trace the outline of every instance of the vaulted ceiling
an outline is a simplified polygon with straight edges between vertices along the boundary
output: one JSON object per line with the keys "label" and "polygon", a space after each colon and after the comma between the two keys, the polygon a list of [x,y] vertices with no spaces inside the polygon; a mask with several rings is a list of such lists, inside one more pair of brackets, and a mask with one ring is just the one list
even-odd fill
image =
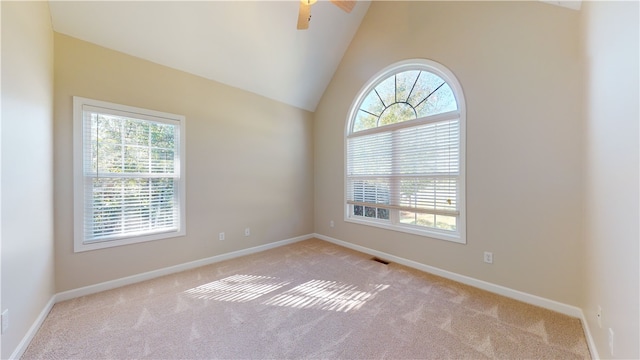
{"label": "vaulted ceiling", "polygon": [[54,30],[61,33],[157,63],[252,92],[299,108],[314,111],[365,14],[370,5],[369,1],[359,1],[351,13],[345,13],[328,1],[319,1],[311,7],[312,19],[308,30],[296,30],[299,4],[298,0],[280,1],[264,1],[50,1],[50,8]]}
{"label": "vaulted ceiling", "polygon": [[[50,0],[50,8],[54,30],[61,33],[160,64],[239,88],[303,109],[314,111],[369,7],[370,0],[357,1],[352,13],[345,13],[327,0],[320,0],[310,8],[312,19],[308,30],[296,30],[299,0],[273,1],[269,0],[201,1],[65,1]],[[581,0],[541,0],[547,3],[575,9],[580,9]]]}

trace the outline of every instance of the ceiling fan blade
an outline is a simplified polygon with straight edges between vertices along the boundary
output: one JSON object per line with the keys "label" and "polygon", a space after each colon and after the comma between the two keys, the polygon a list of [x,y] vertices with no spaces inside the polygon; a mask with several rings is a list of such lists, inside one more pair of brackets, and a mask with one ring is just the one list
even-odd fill
{"label": "ceiling fan blade", "polygon": [[357,1],[353,0],[330,0],[332,3],[344,11],[348,13],[350,13],[354,7]]}
{"label": "ceiling fan blade", "polygon": [[303,30],[308,29],[309,25],[310,17],[310,11],[311,5],[306,4],[302,2],[300,2],[299,8],[299,12],[297,24],[297,29],[299,30]]}

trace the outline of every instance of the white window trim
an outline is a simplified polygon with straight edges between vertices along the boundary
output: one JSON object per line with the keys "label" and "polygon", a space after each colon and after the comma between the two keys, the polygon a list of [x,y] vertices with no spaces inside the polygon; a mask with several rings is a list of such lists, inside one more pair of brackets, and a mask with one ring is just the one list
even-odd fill
{"label": "white window trim", "polygon": [[[343,189],[344,221],[352,223],[376,227],[384,229],[428,237],[457,243],[466,244],[466,103],[462,87],[454,74],[443,65],[429,59],[408,59],[390,65],[375,74],[359,91],[350,108],[346,122],[344,137],[344,178]],[[445,80],[454,92],[458,106],[460,125],[460,165],[458,202],[460,211],[457,232],[453,233],[432,228],[421,227],[404,224],[386,223],[365,218],[349,217],[349,204],[347,204],[348,192],[347,186],[348,180],[347,158],[348,152],[347,143],[356,114],[365,98],[380,82],[395,73],[399,73],[407,70],[425,70],[431,72]],[[377,131],[373,129],[361,131]]]}
{"label": "white window trim", "polygon": [[[186,236],[186,172],[185,168],[186,150],[185,142],[186,132],[185,116],[112,103],[74,96],[73,101],[73,169],[74,175],[73,179],[74,201],[74,252],[81,252],[170,238]],[[84,124],[83,117],[83,109],[85,105],[93,107],[105,108],[114,112],[123,112],[136,115],[138,118],[151,120],[156,119],[165,119],[179,122],[179,132],[180,136],[179,143],[179,161],[176,165],[180,174],[179,199],[180,206],[179,211],[180,220],[178,231],[162,232],[153,234],[134,236],[130,236],[99,242],[84,243],[84,176],[83,161],[84,143],[83,128]]]}

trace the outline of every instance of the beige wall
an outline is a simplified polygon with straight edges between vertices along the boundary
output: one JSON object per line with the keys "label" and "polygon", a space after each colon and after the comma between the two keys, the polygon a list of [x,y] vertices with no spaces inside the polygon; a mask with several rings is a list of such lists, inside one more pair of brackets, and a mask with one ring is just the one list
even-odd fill
{"label": "beige wall", "polygon": [[[616,335],[616,358],[638,358],[638,237],[638,3],[585,2],[582,13],[537,2],[374,2],[329,86],[315,114],[59,34],[52,35],[47,3],[2,2],[2,206],[1,309],[10,309],[11,327],[2,337],[2,359],[9,356],[54,293],[315,232],[479,279],[583,308],[601,357],[609,357],[606,330],[613,327]],[[372,75],[393,62],[418,57],[438,61],[453,71],[463,86],[467,103],[467,245],[463,245],[343,222],[344,132],[347,112],[358,90]],[[73,254],[72,99],[74,95],[185,115],[187,119],[187,237]],[[482,251],[494,252],[494,265],[482,263]],[[603,306],[603,328],[595,320],[595,307]],[[227,241],[216,240],[220,231],[226,231]],[[253,229],[250,238],[242,235],[245,226]]]}
{"label": "beige wall", "polygon": [[[166,267],[246,248],[313,233],[313,165],[312,114],[256,95],[55,33],[55,184],[56,224],[55,271],[57,292],[63,291]],[[183,237],[73,254],[72,121],[72,95],[178,114],[186,116],[187,235]],[[226,231],[226,241],[218,241],[218,232]],[[244,227],[251,227],[251,237],[244,237]]]}
{"label": "beige wall", "polygon": [[[639,44],[639,2],[585,2],[583,10],[585,50],[588,61],[587,71],[588,77],[586,92],[586,193],[586,296],[581,304],[601,358],[639,359],[640,355],[639,307],[640,303],[639,252],[640,230],[639,189],[640,185],[639,166],[640,159],[639,134],[640,65]],[[614,329],[614,352],[612,357],[608,344],[608,328]],[[596,312],[598,305],[602,307],[602,328],[597,325]]]}
{"label": "beige wall", "polygon": [[1,168],[2,180],[1,239],[2,289],[1,308],[9,310],[9,330],[2,335],[2,351],[0,355],[4,360],[11,355],[51,298],[54,293],[53,224],[52,130],[53,108],[53,34],[47,2],[2,2],[2,68],[2,149]]}
{"label": "beige wall", "polygon": [[[315,226],[318,233],[489,282],[572,305],[579,304],[582,291],[582,173],[582,55],[580,51],[579,12],[538,2],[373,2],[316,111],[314,126],[315,150]],[[359,89],[377,72],[391,63],[410,58],[427,58],[444,64],[457,76],[463,88],[467,102],[467,243],[464,245],[344,222],[344,134],[347,113]],[[483,251],[494,252],[494,265],[483,264]],[[334,228],[329,227],[330,219],[336,222]]]}

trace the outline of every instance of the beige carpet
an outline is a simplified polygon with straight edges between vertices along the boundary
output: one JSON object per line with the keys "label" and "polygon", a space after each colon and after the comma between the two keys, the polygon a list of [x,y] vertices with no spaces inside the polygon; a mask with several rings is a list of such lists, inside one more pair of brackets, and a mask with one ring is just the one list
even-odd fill
{"label": "beige carpet", "polygon": [[510,359],[565,359],[590,357],[581,325],[579,320],[394,264],[385,265],[372,260],[370,256],[319,240],[313,239],[256,254],[56,304],[24,354],[23,359],[137,359],[259,359],[337,358],[354,359],[469,359],[495,358]]}

